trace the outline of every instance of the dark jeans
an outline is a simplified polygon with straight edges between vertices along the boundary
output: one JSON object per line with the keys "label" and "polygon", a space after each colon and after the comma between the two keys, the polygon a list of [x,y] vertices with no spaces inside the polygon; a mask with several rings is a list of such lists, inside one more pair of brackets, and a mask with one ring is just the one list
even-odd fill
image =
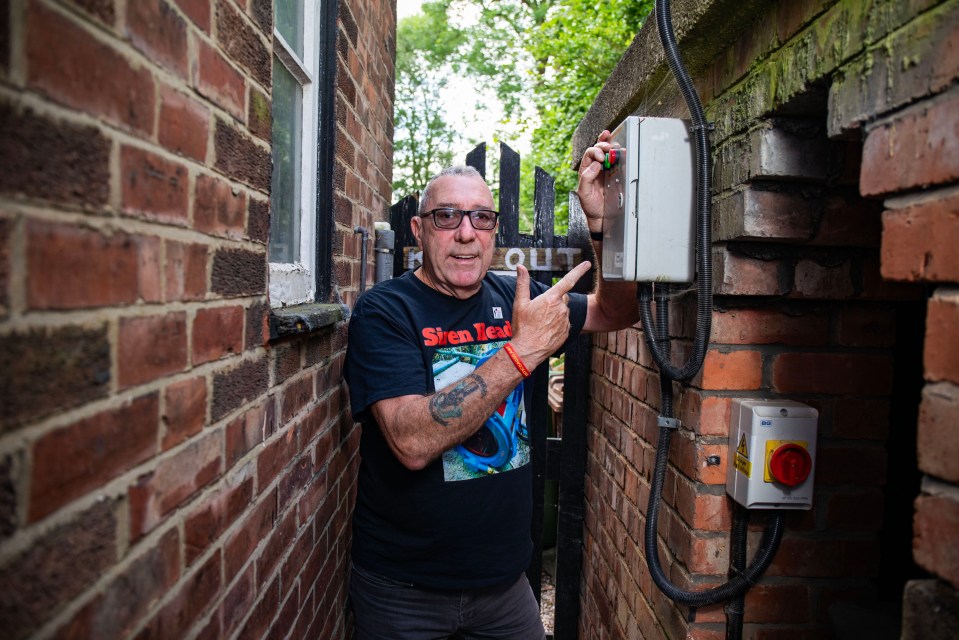
{"label": "dark jeans", "polygon": [[445,640],[451,637],[466,640],[492,639],[509,640],[543,640],[545,636],[538,605],[524,573],[511,584],[488,588],[459,591],[425,590],[401,583],[353,565],[350,582],[350,595],[355,621],[355,640]]}

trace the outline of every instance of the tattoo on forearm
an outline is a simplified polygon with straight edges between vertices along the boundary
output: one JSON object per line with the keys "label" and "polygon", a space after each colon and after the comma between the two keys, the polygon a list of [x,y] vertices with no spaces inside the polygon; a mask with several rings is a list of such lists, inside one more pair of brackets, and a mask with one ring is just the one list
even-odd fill
{"label": "tattoo on forearm", "polygon": [[487,396],[487,386],[484,379],[476,374],[471,374],[460,381],[448,391],[436,393],[430,400],[429,405],[431,414],[434,420],[444,426],[450,426],[450,420],[461,417],[463,413],[462,404],[466,397],[478,391],[483,398]]}

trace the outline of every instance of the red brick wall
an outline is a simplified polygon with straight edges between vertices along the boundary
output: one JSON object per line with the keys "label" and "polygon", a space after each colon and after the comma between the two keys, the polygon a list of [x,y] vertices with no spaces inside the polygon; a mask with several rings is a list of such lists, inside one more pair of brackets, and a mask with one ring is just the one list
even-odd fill
{"label": "red brick wall", "polygon": [[[959,419],[959,199],[955,196],[959,175],[959,61],[954,48],[959,18],[955,3],[857,3],[810,2],[769,4],[737,26],[742,29],[730,44],[709,41],[723,31],[713,22],[736,14],[735,2],[705,2],[700,23],[684,8],[673,20],[694,45],[689,57],[714,130],[714,305],[711,340],[703,369],[688,385],[676,385],[675,408],[684,426],[673,438],[659,522],[660,557],[669,578],[680,587],[697,589],[727,580],[731,512],[725,489],[730,402],[733,397],[790,398],[820,409],[814,505],[812,511],[787,513],[785,538],[765,580],[746,597],[745,638],[833,638],[841,604],[897,609],[902,594],[880,594],[890,564],[916,564],[959,588],[959,556],[947,541],[959,536],[957,438]],[[588,638],[725,638],[723,606],[699,608],[692,622],[652,584],[644,555],[643,536],[658,429],[659,378],[639,328],[597,337],[593,355],[581,636]],[[655,81],[652,35],[640,36],[614,77],[640,78],[635,95],[643,115],[686,115],[674,96]],[[695,319],[694,299],[682,294],[670,304],[674,352],[687,353]],[[921,387],[919,365],[922,335],[909,336],[916,346],[909,354],[902,332],[927,301],[923,362],[925,383],[919,402],[908,389]],[[585,123],[599,130],[612,124],[622,86],[601,94]],[[915,497],[914,538],[890,547],[891,531],[912,515],[911,498]],[[899,511],[889,512],[897,482],[910,492]],[[754,518],[749,555],[754,554],[762,520]],[[902,470],[923,472],[922,489]],[[900,450],[901,432],[919,432]]]}
{"label": "red brick wall", "polygon": [[[345,637],[349,632],[345,585],[359,433],[349,415],[341,373],[345,346],[344,322],[292,339],[270,342],[267,253],[271,159],[269,110],[272,55],[272,3],[268,0],[157,0],[78,2],[51,0],[0,0],[0,377],[0,627],[5,638]],[[360,247],[352,226],[386,218],[390,189],[395,14],[391,1],[340,1],[336,37],[334,215],[334,297],[351,302],[358,287]]]}

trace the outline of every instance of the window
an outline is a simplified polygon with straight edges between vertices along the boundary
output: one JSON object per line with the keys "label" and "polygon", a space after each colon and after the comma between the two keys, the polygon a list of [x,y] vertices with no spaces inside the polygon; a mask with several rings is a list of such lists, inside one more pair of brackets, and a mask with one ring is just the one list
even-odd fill
{"label": "window", "polygon": [[312,302],[328,295],[329,272],[330,184],[327,157],[328,152],[319,141],[331,139],[324,131],[324,124],[331,126],[332,105],[330,81],[331,75],[321,61],[334,59],[322,54],[327,39],[323,36],[331,11],[319,0],[276,0],[273,38],[272,135],[273,169],[271,183],[271,217],[269,249],[271,306],[276,307]]}

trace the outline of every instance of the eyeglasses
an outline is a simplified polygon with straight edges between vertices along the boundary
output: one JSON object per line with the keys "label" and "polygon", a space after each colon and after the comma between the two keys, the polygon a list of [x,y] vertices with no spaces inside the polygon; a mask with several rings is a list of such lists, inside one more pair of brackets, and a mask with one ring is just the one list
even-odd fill
{"label": "eyeglasses", "polygon": [[459,227],[465,215],[468,215],[473,228],[477,230],[491,230],[495,228],[499,213],[495,211],[482,209],[472,210],[463,210],[452,208],[438,208],[420,214],[420,217],[433,216],[434,223],[437,228],[451,230]]}

